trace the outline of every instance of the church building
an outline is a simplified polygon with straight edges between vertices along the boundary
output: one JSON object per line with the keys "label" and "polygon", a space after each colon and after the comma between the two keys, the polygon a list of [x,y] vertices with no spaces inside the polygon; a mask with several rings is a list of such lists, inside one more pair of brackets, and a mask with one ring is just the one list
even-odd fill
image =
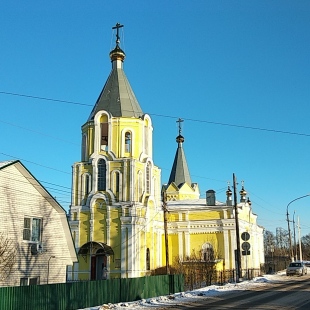
{"label": "church building", "polygon": [[[105,84],[86,122],[82,127],[81,148],[81,161],[73,164],[72,189],[72,203],[70,207],[70,226],[78,257],[78,263],[68,270],[68,280],[91,280],[138,277],[148,275],[154,270],[166,265],[164,222],[162,198],[163,189],[167,198],[168,220],[169,262],[171,266],[176,257],[186,260],[193,251],[205,253],[213,249],[217,254],[218,265],[222,268],[234,268],[235,227],[231,196],[228,192],[225,204],[217,202],[213,191],[207,193],[207,200],[201,200],[198,184],[192,183],[183,148],[184,139],[180,131],[177,139],[178,147],[168,185],[161,186],[161,171],[153,161],[153,129],[151,116],[143,112],[123,69],[126,53],[121,49],[119,31],[123,26],[116,23],[116,46],[110,53],[112,68]],[[257,237],[257,251],[264,251],[261,245],[262,229],[256,223],[256,217],[243,194],[239,207],[240,224],[243,230],[251,231],[253,240]],[[252,252],[253,266],[260,266],[262,252],[257,256]]]}

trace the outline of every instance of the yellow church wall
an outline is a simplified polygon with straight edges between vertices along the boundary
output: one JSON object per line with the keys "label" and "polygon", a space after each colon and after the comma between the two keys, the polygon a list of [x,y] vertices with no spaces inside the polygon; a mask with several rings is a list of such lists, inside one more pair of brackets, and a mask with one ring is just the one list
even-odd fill
{"label": "yellow church wall", "polygon": [[222,255],[220,248],[219,250],[219,245],[224,243],[223,235],[219,233],[206,233],[208,234],[203,233],[199,233],[197,234],[191,234],[190,237],[190,253],[198,255],[200,252],[204,243],[210,243],[212,246],[214,250],[215,255],[217,256],[221,255],[223,258],[223,253]]}
{"label": "yellow church wall", "polygon": [[122,156],[122,149],[124,146],[124,138],[123,136],[127,130],[131,132],[133,141],[132,142],[132,151],[130,157],[137,158],[140,156],[142,148],[142,143],[143,135],[138,133],[143,131],[144,121],[130,118],[124,118],[124,117],[120,119],[118,118],[113,119],[112,124],[112,128],[110,129],[112,133],[112,140],[119,143],[112,143],[112,151],[116,154],[117,158]]}
{"label": "yellow church wall", "polygon": [[106,228],[106,224],[107,212],[106,207],[104,207],[102,208],[97,205],[95,206],[94,215],[94,220],[95,218],[94,227],[93,240],[106,243],[107,242],[106,237],[107,237]]}
{"label": "yellow church wall", "polygon": [[215,247],[216,253],[217,258],[222,259],[224,258],[224,251],[225,253],[224,244],[224,234],[222,233],[217,233],[212,235],[215,235],[217,242],[217,246]]}
{"label": "yellow church wall", "polygon": [[169,247],[169,263],[170,265],[173,264],[174,260],[180,256],[179,251],[179,244],[178,235],[176,234],[172,234],[174,235],[169,235],[169,241],[168,239]]}
{"label": "yellow church wall", "polygon": [[89,122],[85,124],[82,127],[82,137],[85,133],[86,134],[87,140],[86,139],[87,149],[87,155],[85,159],[86,161],[88,160],[90,155],[93,153],[94,149],[94,126],[93,122]]}
{"label": "yellow church wall", "polygon": [[203,211],[201,212],[189,213],[189,220],[193,221],[194,220],[208,220],[217,219],[221,219],[221,212],[219,211],[213,211],[203,212]]}
{"label": "yellow church wall", "polygon": [[90,213],[88,212],[80,212],[80,226],[79,233],[80,231],[79,240],[79,246],[81,246],[89,241],[89,218]]}

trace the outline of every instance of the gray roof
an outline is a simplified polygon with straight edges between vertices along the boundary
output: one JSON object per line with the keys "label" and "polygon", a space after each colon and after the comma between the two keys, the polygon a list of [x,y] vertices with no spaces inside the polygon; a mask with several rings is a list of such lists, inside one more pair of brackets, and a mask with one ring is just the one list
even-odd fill
{"label": "gray roof", "polygon": [[175,208],[178,209],[178,208],[183,207],[189,209],[198,209],[200,208],[205,210],[210,209],[214,209],[222,207],[225,207],[232,208],[232,206],[228,206],[224,203],[219,201],[216,201],[214,206],[210,206],[206,204],[206,199],[189,199],[185,200],[173,201],[168,201],[167,204],[170,210]]}
{"label": "gray roof", "polygon": [[175,157],[172,169],[168,183],[168,185],[172,183],[173,181],[179,188],[183,183],[187,183],[190,187],[192,185],[191,180],[184,151],[182,146],[182,142],[178,142],[178,146]]}
{"label": "gray roof", "polygon": [[114,117],[135,117],[137,118],[143,115],[143,113],[139,104],[132,89],[126,76],[122,68],[116,66],[116,62],[121,60],[113,60],[112,70],[102,90],[90,115],[87,121],[93,120],[94,116],[98,111],[103,110],[110,112]]}

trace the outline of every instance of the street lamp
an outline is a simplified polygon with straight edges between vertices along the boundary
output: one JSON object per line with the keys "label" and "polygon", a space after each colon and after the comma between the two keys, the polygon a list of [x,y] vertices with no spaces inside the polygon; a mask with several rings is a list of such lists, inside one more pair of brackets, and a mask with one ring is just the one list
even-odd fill
{"label": "street lamp", "polygon": [[310,196],[310,194],[308,194],[303,196],[302,196],[295,199],[289,202],[287,206],[287,212],[286,212],[288,227],[289,239],[290,253],[292,262],[294,259],[293,251],[292,246],[291,233],[290,229],[290,225],[288,209],[289,205],[297,200]]}
{"label": "street lamp", "polygon": [[47,276],[47,283],[48,285],[49,275],[49,267],[51,258],[57,258],[54,256],[50,256],[48,260]]}

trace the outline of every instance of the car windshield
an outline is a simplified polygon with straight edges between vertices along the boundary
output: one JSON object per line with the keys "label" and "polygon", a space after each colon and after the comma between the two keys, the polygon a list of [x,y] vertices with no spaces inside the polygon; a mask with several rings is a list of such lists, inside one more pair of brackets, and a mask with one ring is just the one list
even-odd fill
{"label": "car windshield", "polygon": [[289,267],[302,267],[302,264],[300,263],[290,263]]}

